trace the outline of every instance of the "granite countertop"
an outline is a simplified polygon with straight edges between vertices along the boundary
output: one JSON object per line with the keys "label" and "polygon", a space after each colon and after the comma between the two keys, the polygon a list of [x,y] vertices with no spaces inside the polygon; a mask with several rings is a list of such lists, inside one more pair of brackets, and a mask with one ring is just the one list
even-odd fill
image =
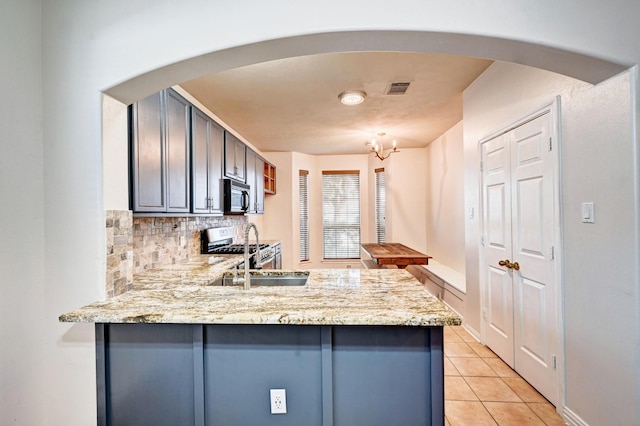
{"label": "granite countertop", "polygon": [[244,261],[243,255],[201,255],[193,258],[186,262],[158,267],[141,273],[135,274],[133,278],[133,290],[150,290],[173,289],[188,286],[205,286],[209,285],[223,274],[227,270],[236,266]]}
{"label": "granite countertop", "polygon": [[[383,325],[430,326],[457,325],[461,323],[460,317],[439,300],[424,289],[423,285],[405,270],[327,269],[310,269],[306,286],[274,286],[254,287],[246,291],[238,286],[215,286],[210,284],[223,275],[227,269],[242,261],[242,255],[208,256],[203,255],[186,263],[162,267],[134,276],[134,290],[104,301],[94,303],[59,316],[61,322],[108,323],[182,323],[205,324],[285,324],[308,325]],[[297,271],[263,271],[271,274]]]}

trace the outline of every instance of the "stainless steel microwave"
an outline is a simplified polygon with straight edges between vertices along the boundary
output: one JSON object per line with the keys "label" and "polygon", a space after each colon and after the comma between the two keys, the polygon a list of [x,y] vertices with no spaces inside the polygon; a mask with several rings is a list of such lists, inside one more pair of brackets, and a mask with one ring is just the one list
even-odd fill
{"label": "stainless steel microwave", "polygon": [[250,196],[249,194],[250,186],[240,182],[229,179],[224,179],[223,203],[224,209],[224,214],[244,214],[248,211],[250,204]]}

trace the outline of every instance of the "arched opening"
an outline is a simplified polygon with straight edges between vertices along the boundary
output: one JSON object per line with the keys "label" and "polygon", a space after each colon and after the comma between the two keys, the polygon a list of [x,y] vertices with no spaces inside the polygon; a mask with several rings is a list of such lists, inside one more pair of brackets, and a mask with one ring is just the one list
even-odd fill
{"label": "arched opening", "polygon": [[302,35],[265,41],[213,52],[191,58],[153,70],[106,89],[105,93],[125,103],[130,103],[161,89],[208,74],[243,66],[267,61],[292,57],[335,52],[352,52],[385,51],[440,53],[476,57],[520,64],[551,71],[594,84],[602,81],[628,68],[630,64],[621,64],[594,57],[547,46],[538,45],[516,40],[509,40],[471,34],[460,34],[419,31],[352,31]]}

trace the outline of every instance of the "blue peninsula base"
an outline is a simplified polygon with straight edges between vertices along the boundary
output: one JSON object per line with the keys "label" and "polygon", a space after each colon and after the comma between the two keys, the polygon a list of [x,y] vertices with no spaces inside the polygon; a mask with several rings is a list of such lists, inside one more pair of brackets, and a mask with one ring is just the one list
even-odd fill
{"label": "blue peninsula base", "polygon": [[[98,425],[369,425],[444,425],[443,327],[365,326],[140,324],[111,324],[97,323],[96,328]],[[269,389],[286,389],[287,414],[270,414]]]}

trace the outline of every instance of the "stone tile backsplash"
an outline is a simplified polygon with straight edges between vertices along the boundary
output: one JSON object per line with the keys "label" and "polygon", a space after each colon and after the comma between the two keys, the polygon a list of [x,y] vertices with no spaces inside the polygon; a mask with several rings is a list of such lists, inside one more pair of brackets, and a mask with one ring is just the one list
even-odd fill
{"label": "stone tile backsplash", "polygon": [[241,241],[248,218],[241,216],[205,217],[133,217],[132,211],[107,211],[107,277],[106,288],[108,298],[123,293],[132,288],[133,274],[164,265],[178,263],[200,254],[200,235],[202,230],[212,227],[232,227],[236,229],[235,241]]}
{"label": "stone tile backsplash", "polygon": [[106,211],[107,264],[106,269],[106,293],[109,298],[123,293],[131,289],[133,281],[133,220],[131,211]]}

